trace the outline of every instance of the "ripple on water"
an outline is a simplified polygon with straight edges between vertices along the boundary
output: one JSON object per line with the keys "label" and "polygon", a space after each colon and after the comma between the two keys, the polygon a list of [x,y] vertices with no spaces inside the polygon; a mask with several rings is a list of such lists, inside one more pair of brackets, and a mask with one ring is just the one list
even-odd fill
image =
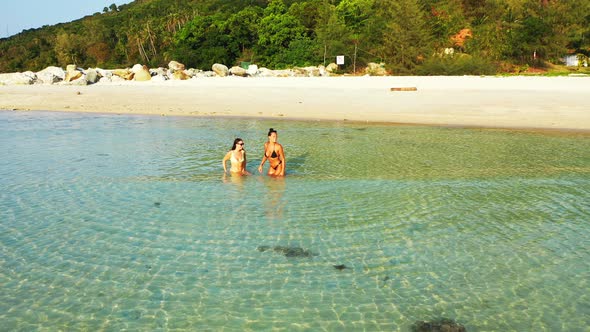
{"label": "ripple on water", "polygon": [[[9,330],[52,329],[200,329],[204,326],[240,330],[290,329],[327,330],[406,330],[414,321],[451,317],[471,330],[576,330],[588,325],[588,298],[578,290],[588,288],[590,265],[587,197],[589,192],[590,142],[587,137],[489,130],[354,125],[339,123],[286,122],[279,135],[287,153],[288,177],[279,180],[256,175],[267,128],[276,124],[258,120],[164,119],[153,117],[117,117],[44,113],[20,115],[0,113],[0,142],[14,147],[0,162],[0,182],[0,284],[0,318]],[[220,161],[235,135],[246,140],[252,177],[222,177]],[[286,256],[284,248],[314,254]],[[284,249],[261,251],[260,246]]]}

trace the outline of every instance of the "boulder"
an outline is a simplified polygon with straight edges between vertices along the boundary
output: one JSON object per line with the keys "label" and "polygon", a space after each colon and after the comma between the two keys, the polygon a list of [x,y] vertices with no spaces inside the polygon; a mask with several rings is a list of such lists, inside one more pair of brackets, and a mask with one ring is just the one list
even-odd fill
{"label": "boulder", "polygon": [[66,72],[74,71],[77,70],[77,66],[74,64],[68,64],[66,67]]}
{"label": "boulder", "polygon": [[78,72],[82,74],[76,79],[74,79],[70,81],[65,81],[64,79],[65,84],[68,85],[83,86],[88,85],[88,83],[86,75],[78,71]]}
{"label": "boulder", "polygon": [[202,70],[191,68],[187,70],[184,71],[191,77],[191,78],[197,76],[201,71]]}
{"label": "boulder", "polygon": [[365,71],[368,75],[373,76],[384,76],[388,75],[387,71],[385,69],[385,64],[383,63],[378,63],[380,64],[374,63],[368,63],[366,69],[365,67]]}
{"label": "boulder", "polygon": [[234,66],[229,70],[229,74],[236,76],[244,77],[248,76],[247,70],[243,68],[238,66]]}
{"label": "boulder", "polygon": [[148,68],[144,65],[141,69],[137,70],[139,69],[135,68],[134,75],[134,80],[137,81],[147,81],[151,80],[152,77]]}
{"label": "boulder", "polygon": [[252,64],[248,66],[247,72],[249,76],[256,76],[258,73],[258,66],[254,64]]}
{"label": "boulder", "polygon": [[338,65],[335,63],[331,63],[326,67],[326,71],[329,73],[332,73],[338,70]]}
{"label": "boulder", "polygon": [[172,79],[177,80],[186,80],[192,78],[184,71],[175,71],[172,75]]}
{"label": "boulder", "polygon": [[302,68],[296,67],[295,66],[292,70],[294,76],[297,77],[307,77],[308,75],[306,70]]}
{"label": "boulder", "polygon": [[64,70],[58,67],[52,67],[48,67],[36,73],[37,78],[36,83],[45,84],[52,84],[61,81],[65,78],[65,74]]}
{"label": "boulder", "polygon": [[169,79],[166,76],[157,74],[151,77],[151,81],[159,82],[163,82]]}
{"label": "boulder", "polygon": [[143,70],[144,66],[140,64],[136,64],[131,68],[131,72],[134,72],[132,73],[137,74],[138,72]]}
{"label": "boulder", "polygon": [[296,76],[294,71],[290,69],[285,69],[283,70],[274,70],[273,73],[275,76],[276,77],[292,77]]}
{"label": "boulder", "polygon": [[301,68],[297,67],[293,68],[293,74],[298,77],[316,77],[320,76],[320,73],[318,68],[313,66],[312,66]]}
{"label": "boulder", "polygon": [[110,82],[125,82],[126,80],[126,79],[116,75],[112,75],[110,78]]}
{"label": "boulder", "polygon": [[[67,82],[71,82],[76,80],[83,76],[83,74],[82,72],[75,69],[73,70],[68,70],[66,73],[64,81]],[[70,67],[69,65],[68,68]]]}
{"label": "boulder", "polygon": [[52,73],[48,72],[43,72],[45,73],[37,73],[37,78],[36,83],[41,84],[53,84],[62,81],[60,78]]}
{"label": "boulder", "polygon": [[106,70],[99,68],[95,68],[100,77],[108,77],[108,78],[112,77],[112,72],[110,70]]}
{"label": "boulder", "polygon": [[276,77],[276,76],[275,72],[267,68],[263,67],[258,70],[258,75],[256,76],[263,77]]}
{"label": "boulder", "polygon": [[162,67],[159,67],[155,69],[150,69],[150,72],[152,76],[160,75],[161,76],[167,77],[167,69]]}
{"label": "boulder", "polygon": [[203,71],[198,73],[193,77],[200,78],[214,77],[216,76],[215,72],[211,71]]}
{"label": "boulder", "polygon": [[212,67],[213,72],[215,72],[218,76],[223,77],[227,76],[229,71],[228,67],[222,64],[215,63]]}
{"label": "boulder", "polygon": [[319,68],[314,66],[310,66],[303,68],[307,73],[309,77],[317,77],[321,76]]}
{"label": "boulder", "polygon": [[185,69],[185,65],[176,61],[170,61],[168,65],[168,67],[173,73],[177,71],[184,71]]}
{"label": "boulder", "polygon": [[51,74],[51,76],[55,76],[61,80],[65,79],[65,73],[66,73],[62,68],[54,66],[50,66],[46,68],[38,72],[37,71],[37,76],[50,76],[47,74]]}
{"label": "boulder", "polygon": [[14,73],[0,74],[0,83],[10,85],[29,85],[34,83],[37,78],[35,73],[29,71],[23,73],[17,72],[19,73]]}
{"label": "boulder", "polygon": [[134,73],[128,69],[116,69],[112,71],[112,74],[119,77],[124,79],[125,80],[132,80],[134,76]]}
{"label": "boulder", "polygon": [[99,75],[98,73],[95,69],[90,68],[85,72],[87,83],[89,84],[93,84],[99,81]]}

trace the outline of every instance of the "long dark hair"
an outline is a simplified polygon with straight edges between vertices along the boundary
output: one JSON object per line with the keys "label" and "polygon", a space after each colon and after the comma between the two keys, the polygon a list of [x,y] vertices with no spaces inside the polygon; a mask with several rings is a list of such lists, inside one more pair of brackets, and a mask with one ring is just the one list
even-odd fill
{"label": "long dark hair", "polygon": [[272,128],[270,128],[268,134],[268,136],[271,136],[272,133],[276,133],[278,134],[276,130]]}
{"label": "long dark hair", "polygon": [[236,138],[233,143],[231,150],[235,150],[236,148],[237,143],[241,141],[244,141],[240,138]]}

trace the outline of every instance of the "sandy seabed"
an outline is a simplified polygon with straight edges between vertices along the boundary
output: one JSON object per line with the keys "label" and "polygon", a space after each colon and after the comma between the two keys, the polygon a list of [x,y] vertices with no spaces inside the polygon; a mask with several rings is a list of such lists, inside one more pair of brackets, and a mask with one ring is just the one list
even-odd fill
{"label": "sandy seabed", "polygon": [[[398,76],[377,77],[264,78],[221,77],[193,79],[185,81],[100,83],[88,86],[48,85],[0,85],[0,110],[31,110],[85,112],[124,114],[150,114],[170,116],[225,116],[294,119],[351,121],[503,128],[550,129],[590,131],[590,77],[488,77],[470,76],[402,77]],[[392,88],[416,88],[416,91],[392,91]]]}

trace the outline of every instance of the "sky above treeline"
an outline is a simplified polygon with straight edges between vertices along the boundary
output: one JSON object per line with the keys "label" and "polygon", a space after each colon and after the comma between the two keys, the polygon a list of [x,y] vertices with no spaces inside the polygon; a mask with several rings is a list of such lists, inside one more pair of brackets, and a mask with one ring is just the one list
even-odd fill
{"label": "sky above treeline", "polygon": [[0,0],[0,38],[8,37],[19,33],[23,30],[34,28],[39,28],[45,25],[51,25],[69,22],[97,12],[102,12],[104,7],[108,7],[113,3],[118,6],[132,2],[132,0]]}

